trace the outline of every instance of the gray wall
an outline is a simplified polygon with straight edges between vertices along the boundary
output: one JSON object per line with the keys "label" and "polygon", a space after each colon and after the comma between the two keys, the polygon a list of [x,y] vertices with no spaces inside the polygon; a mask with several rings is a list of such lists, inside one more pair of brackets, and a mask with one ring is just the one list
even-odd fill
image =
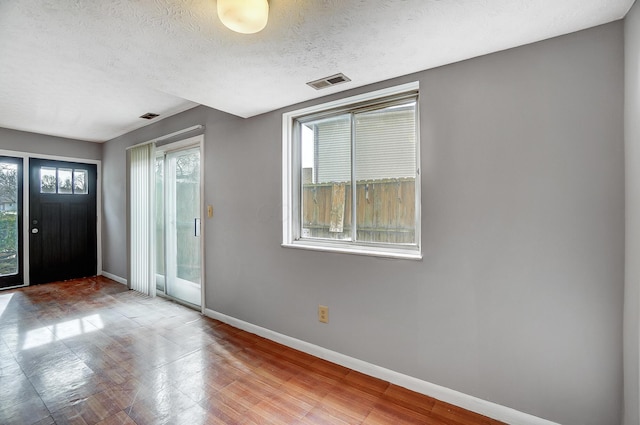
{"label": "gray wall", "polygon": [[86,159],[100,160],[102,156],[102,145],[98,143],[94,143],[45,135],[14,130],[4,128],[0,128],[0,149],[39,154]]}
{"label": "gray wall", "polygon": [[[140,143],[199,124],[211,129],[208,143],[205,149],[210,150],[215,150],[217,144],[225,141],[217,139],[221,122],[224,128],[224,123],[243,120],[234,116],[219,111],[204,107],[198,107],[134,131],[123,136],[111,140],[103,145],[103,225],[102,229],[103,247],[103,270],[126,279],[128,267],[126,251],[127,245],[127,213],[126,148],[133,145]],[[207,168],[212,164],[208,159],[204,164],[207,181],[207,187],[213,185],[212,175]]]}
{"label": "gray wall", "polygon": [[639,368],[640,356],[640,260],[640,190],[640,111],[640,4],[636,3],[627,15],[625,22],[625,159],[626,181],[626,243],[624,321],[624,425],[636,425],[640,423],[640,372]]}
{"label": "gray wall", "polygon": [[[123,276],[126,270],[124,147],[195,124],[206,124],[205,203],[215,205],[215,217],[206,221],[206,307],[222,313],[381,366],[563,424],[619,424],[622,399],[622,315],[624,278],[623,25],[618,22],[578,33],[412,75],[343,94],[350,95],[419,79],[420,83],[423,261],[407,261],[281,248],[281,111],[243,120],[200,107],[107,143],[104,149],[105,209],[104,270]],[[315,316],[318,303],[330,306],[330,324],[320,324]]]}

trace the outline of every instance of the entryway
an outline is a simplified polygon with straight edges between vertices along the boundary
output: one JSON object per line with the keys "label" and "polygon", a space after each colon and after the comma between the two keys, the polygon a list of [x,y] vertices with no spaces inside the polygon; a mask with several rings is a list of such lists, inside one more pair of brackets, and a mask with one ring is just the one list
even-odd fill
{"label": "entryway", "polygon": [[59,158],[33,158],[19,152],[3,151],[0,157],[0,289],[92,276],[96,275],[100,266],[98,256],[97,163],[87,163]]}

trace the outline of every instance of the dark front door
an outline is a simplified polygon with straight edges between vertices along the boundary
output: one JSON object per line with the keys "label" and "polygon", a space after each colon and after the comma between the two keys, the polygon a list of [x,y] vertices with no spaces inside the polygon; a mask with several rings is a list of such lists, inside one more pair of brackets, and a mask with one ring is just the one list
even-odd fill
{"label": "dark front door", "polygon": [[96,165],[79,163],[37,159],[30,159],[30,213],[29,217],[30,245],[30,284],[36,284],[96,275],[97,270],[96,223]]}

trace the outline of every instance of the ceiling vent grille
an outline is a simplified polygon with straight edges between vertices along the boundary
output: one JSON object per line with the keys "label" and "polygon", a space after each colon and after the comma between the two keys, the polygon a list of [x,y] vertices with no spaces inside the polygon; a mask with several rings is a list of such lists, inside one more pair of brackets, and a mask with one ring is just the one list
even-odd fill
{"label": "ceiling vent grille", "polygon": [[152,113],[148,112],[150,113],[145,113],[144,115],[140,116],[140,118],[150,120],[155,118],[159,116],[159,114]]}
{"label": "ceiling vent grille", "polygon": [[308,85],[317,90],[323,89],[331,86],[351,81],[348,77],[341,73],[306,83]]}

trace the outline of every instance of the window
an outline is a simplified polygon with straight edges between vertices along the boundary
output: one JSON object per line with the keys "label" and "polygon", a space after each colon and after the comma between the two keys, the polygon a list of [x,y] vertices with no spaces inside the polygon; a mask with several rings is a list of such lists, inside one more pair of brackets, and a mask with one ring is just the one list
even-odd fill
{"label": "window", "polygon": [[73,193],[72,186],[72,180],[73,170],[64,168],[58,168],[58,193],[63,194],[69,194]]}
{"label": "window", "polygon": [[87,170],[83,169],[60,168],[43,166],[40,169],[40,192],[48,194],[88,194],[87,181]]}
{"label": "window", "polygon": [[73,192],[76,194],[88,194],[87,181],[87,170],[79,169],[73,169]]}
{"label": "window", "polygon": [[420,202],[418,108],[418,83],[406,85],[283,114],[283,246],[404,258],[420,258]]}

